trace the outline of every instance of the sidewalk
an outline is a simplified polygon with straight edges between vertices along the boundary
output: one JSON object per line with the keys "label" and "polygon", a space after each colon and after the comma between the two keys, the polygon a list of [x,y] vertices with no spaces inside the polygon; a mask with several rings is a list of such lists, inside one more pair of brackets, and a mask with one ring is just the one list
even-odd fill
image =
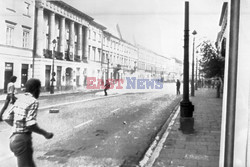
{"label": "sidewalk", "polygon": [[222,109],[222,98],[216,98],[216,89],[202,88],[195,92],[195,97],[191,97],[190,100],[195,106],[194,116],[195,124],[194,126],[195,132],[194,134],[186,135],[178,130],[179,126],[179,115],[177,116],[170,132],[164,143],[159,155],[155,161],[152,167],[218,167],[219,165],[220,134],[221,121]]}
{"label": "sidewalk", "polygon": [[[41,98],[43,96],[51,96],[55,95],[68,94],[72,93],[85,92],[98,91],[102,91],[100,90],[93,90],[84,88],[80,87],[82,88],[77,88],[73,90],[58,91],[56,90],[55,89],[54,94],[50,94],[50,92],[48,91],[41,92],[40,94]],[[0,101],[4,101],[6,98],[6,93],[2,94],[0,94]],[[16,95],[22,94],[25,93],[21,91]]]}

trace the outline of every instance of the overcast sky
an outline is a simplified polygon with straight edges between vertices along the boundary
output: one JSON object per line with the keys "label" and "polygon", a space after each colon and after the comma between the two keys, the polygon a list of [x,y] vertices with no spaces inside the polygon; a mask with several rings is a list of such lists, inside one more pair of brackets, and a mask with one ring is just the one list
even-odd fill
{"label": "overcast sky", "polygon": [[[62,0],[74,7],[89,15],[95,19],[95,21],[107,27],[109,31],[115,35],[117,35],[116,24],[119,25],[123,38],[129,42],[133,43],[135,42],[151,50],[168,57],[176,57],[182,59],[183,55],[184,35],[184,0]],[[223,1],[224,0],[190,0],[189,5],[190,15],[189,19],[190,23],[189,27],[190,33],[190,41],[192,42],[193,37],[191,33],[195,30],[197,31],[196,40],[197,46],[199,42],[205,39],[215,42],[218,33],[220,29],[219,22]]]}

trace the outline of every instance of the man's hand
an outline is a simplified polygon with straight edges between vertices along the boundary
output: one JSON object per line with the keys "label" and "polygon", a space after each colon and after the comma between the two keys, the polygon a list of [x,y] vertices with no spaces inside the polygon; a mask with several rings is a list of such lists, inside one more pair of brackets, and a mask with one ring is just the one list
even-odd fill
{"label": "man's hand", "polygon": [[47,139],[51,139],[54,135],[53,133],[48,132],[43,136]]}

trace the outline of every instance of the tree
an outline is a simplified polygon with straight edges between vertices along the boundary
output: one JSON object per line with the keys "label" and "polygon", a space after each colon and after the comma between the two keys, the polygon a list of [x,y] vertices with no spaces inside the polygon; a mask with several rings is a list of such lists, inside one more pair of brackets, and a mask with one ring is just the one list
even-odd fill
{"label": "tree", "polygon": [[212,77],[220,78],[222,79],[224,75],[224,58],[218,55],[217,51],[213,46],[210,41],[203,41],[200,47],[200,50],[202,58],[200,61],[201,71],[202,72],[204,73],[204,77],[207,78],[214,78]]}

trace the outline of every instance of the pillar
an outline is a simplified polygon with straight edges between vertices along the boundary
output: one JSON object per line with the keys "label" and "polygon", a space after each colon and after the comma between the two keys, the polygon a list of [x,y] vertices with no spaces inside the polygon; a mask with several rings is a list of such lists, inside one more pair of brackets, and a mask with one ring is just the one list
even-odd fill
{"label": "pillar", "polygon": [[78,35],[77,40],[77,55],[81,57],[79,58],[82,59],[82,41],[83,37],[82,30],[82,25],[79,24],[78,27],[78,33],[77,37]]}
{"label": "pillar", "polygon": [[49,50],[53,50],[53,43],[52,42],[55,38],[55,13],[51,12],[50,14],[49,23]]}
{"label": "pillar", "polygon": [[60,37],[59,46],[59,50],[63,55],[63,59],[65,56],[65,52],[64,54],[65,50],[65,39],[66,41],[65,36],[65,32],[66,34],[65,29],[65,19],[63,16],[60,20],[60,35],[59,33]]}
{"label": "pillar", "polygon": [[44,42],[43,33],[43,29],[44,17],[43,19],[44,15],[44,10],[42,6],[40,6],[36,9],[38,9],[37,14],[37,25],[36,42],[35,40],[36,44],[36,57],[41,57],[43,56],[43,52],[44,46],[43,47]]}
{"label": "pillar", "polygon": [[72,20],[70,23],[69,38],[69,46],[70,56],[71,54],[70,59],[73,60],[74,59],[73,54],[74,56],[74,34],[75,36],[74,29],[74,23]]}

